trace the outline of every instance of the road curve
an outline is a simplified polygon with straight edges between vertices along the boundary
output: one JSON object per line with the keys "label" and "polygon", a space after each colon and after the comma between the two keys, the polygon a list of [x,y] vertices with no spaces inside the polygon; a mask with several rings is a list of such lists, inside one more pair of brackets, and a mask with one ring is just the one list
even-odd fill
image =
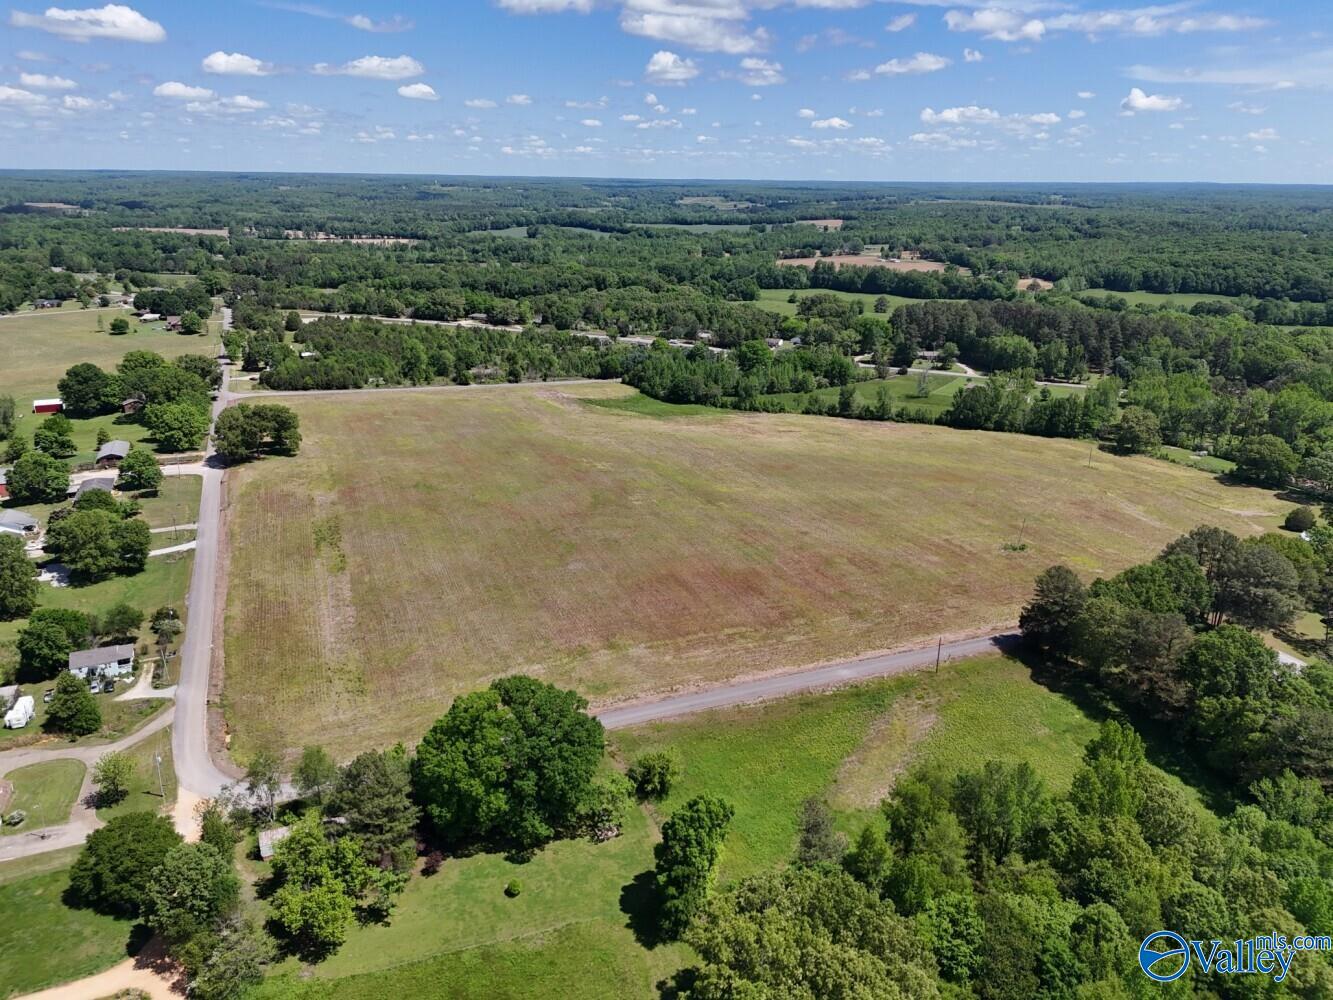
{"label": "road curve", "polygon": [[593,713],[607,729],[619,729],[650,722],[671,719],[714,709],[779,698],[873,678],[889,676],[934,666],[938,654],[940,661],[984,655],[1011,647],[1019,639],[1015,633],[1007,632],[845,661],[621,706],[615,706]]}

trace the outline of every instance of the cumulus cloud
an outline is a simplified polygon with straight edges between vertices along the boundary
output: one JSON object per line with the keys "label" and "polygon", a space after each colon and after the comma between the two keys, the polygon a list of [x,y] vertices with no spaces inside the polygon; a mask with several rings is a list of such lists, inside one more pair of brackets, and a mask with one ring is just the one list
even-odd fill
{"label": "cumulus cloud", "polygon": [[964,48],[964,60],[968,63],[981,62],[984,58],[983,54],[978,50],[970,48]]}
{"label": "cumulus cloud", "polygon": [[249,114],[268,108],[268,103],[243,94],[211,100],[192,101],[186,104],[186,110],[192,113],[212,115],[238,115]]}
{"label": "cumulus cloud", "polygon": [[41,15],[15,11],[11,13],[10,24],[16,27],[38,29],[73,41],[84,42],[94,39],[105,39],[152,43],[164,41],[167,36],[162,25],[147,18],[131,7],[118,4],[108,4],[100,8],[72,9],[49,7]]}
{"label": "cumulus cloud", "polygon": [[673,52],[661,49],[651,57],[644,70],[644,78],[653,83],[669,85],[681,85],[698,76],[700,71],[692,59],[684,58]]}
{"label": "cumulus cloud", "polygon": [[735,78],[746,85],[756,87],[777,85],[787,82],[780,63],[754,57],[748,57],[741,60],[739,72],[735,74]]}
{"label": "cumulus cloud", "polygon": [[835,116],[825,119],[818,119],[811,122],[811,127],[815,129],[828,130],[845,130],[853,128],[852,124],[844,119]]}
{"label": "cumulus cloud", "polygon": [[601,120],[592,118],[581,119],[580,124],[585,127],[592,128],[600,128],[603,124]]}
{"label": "cumulus cloud", "polygon": [[397,93],[402,97],[415,100],[433,101],[438,100],[438,96],[434,89],[428,84],[419,82],[401,86],[397,88]]}
{"label": "cumulus cloud", "polygon": [[98,110],[103,111],[110,110],[113,106],[110,101],[97,100],[86,97],[74,95],[64,95],[60,104],[63,110],[73,112],[91,111]]}
{"label": "cumulus cloud", "polygon": [[1086,100],[1095,98],[1096,93],[1088,90],[1081,90],[1077,92],[1077,97]]}
{"label": "cumulus cloud", "polygon": [[917,17],[915,13],[907,13],[894,18],[888,22],[885,27],[885,31],[895,33],[905,30],[911,27],[916,23]]}
{"label": "cumulus cloud", "polygon": [[214,91],[208,88],[192,86],[178,81],[168,81],[156,86],[153,91],[154,96],[174,99],[189,100],[206,100],[214,97]]}
{"label": "cumulus cloud", "polygon": [[804,119],[813,119],[818,116],[814,110],[808,108],[804,108],[797,111],[797,116]]}
{"label": "cumulus cloud", "polygon": [[5,85],[0,85],[0,105],[21,106],[30,107],[45,104],[48,99],[43,95]]}
{"label": "cumulus cloud", "polygon": [[220,50],[207,55],[200,64],[204,72],[217,75],[263,76],[270,75],[273,71],[272,65],[250,56],[240,53],[229,53]]}
{"label": "cumulus cloud", "polygon": [[1185,105],[1181,98],[1162,95],[1151,95],[1146,93],[1140,88],[1134,87],[1122,101],[1120,105],[1123,112],[1130,114],[1141,112],[1168,112],[1178,110]]}
{"label": "cumulus cloud", "polygon": [[1264,142],[1277,140],[1279,135],[1276,129],[1270,127],[1266,127],[1247,133],[1246,138],[1251,140]]}
{"label": "cumulus cloud", "polygon": [[479,110],[492,109],[498,106],[494,100],[483,98],[472,98],[464,101],[465,106],[470,108]]}
{"label": "cumulus cloud", "polygon": [[510,94],[506,99],[507,104],[518,106],[527,106],[532,104],[532,99],[529,95],[521,93]]}
{"label": "cumulus cloud", "polygon": [[422,75],[424,71],[423,64],[406,54],[395,57],[365,56],[338,66],[325,63],[316,64],[313,70],[317,75],[339,75],[386,80],[400,80]]}
{"label": "cumulus cloud", "polygon": [[921,74],[939,71],[952,64],[950,59],[933,53],[918,52],[909,58],[894,58],[876,66],[874,72],[879,75],[904,75]]}
{"label": "cumulus cloud", "polygon": [[37,74],[22,72],[20,76],[20,83],[25,87],[30,88],[52,90],[69,90],[77,88],[78,84],[74,81],[57,75]]}

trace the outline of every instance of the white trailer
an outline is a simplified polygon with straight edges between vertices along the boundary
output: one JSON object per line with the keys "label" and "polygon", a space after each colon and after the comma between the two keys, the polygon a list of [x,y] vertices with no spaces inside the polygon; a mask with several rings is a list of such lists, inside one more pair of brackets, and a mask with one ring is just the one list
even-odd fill
{"label": "white trailer", "polygon": [[35,705],[34,698],[28,694],[19,698],[8,712],[4,716],[4,728],[15,729],[24,728],[32,719],[35,713]]}

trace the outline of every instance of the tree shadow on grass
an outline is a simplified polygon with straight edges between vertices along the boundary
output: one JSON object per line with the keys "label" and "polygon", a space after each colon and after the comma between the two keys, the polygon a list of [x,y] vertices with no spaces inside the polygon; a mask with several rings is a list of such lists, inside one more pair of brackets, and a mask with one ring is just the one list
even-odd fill
{"label": "tree shadow on grass", "polygon": [[626,926],[633,934],[637,943],[646,949],[651,950],[666,942],[660,931],[660,898],[657,890],[654,869],[649,869],[638,874],[621,889],[619,901],[620,909],[627,917]]}
{"label": "tree shadow on grass", "polygon": [[1098,724],[1110,718],[1131,725],[1144,741],[1147,761],[1180,780],[1197,792],[1206,807],[1220,815],[1228,814],[1237,802],[1235,787],[1203,763],[1201,748],[1183,743],[1183,727],[1179,722],[1156,719],[1133,707],[1119,704],[1093,682],[1086,669],[1077,664],[1048,656],[1019,643],[1007,650],[1005,654],[1027,666],[1033,680],[1049,691],[1066,698]]}

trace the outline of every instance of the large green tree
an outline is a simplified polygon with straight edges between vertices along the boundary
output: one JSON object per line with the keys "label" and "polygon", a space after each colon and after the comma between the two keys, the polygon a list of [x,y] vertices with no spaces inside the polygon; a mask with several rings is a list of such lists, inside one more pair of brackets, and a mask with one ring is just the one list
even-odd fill
{"label": "large green tree", "polygon": [[86,682],[66,671],[59,674],[55,684],[53,697],[48,705],[43,725],[49,731],[77,736],[88,735],[101,728],[102,720],[100,709]]}
{"label": "large green tree", "polygon": [[238,904],[240,883],[229,860],[208,843],[182,844],[171,849],[163,858],[161,864],[153,873],[145,891],[142,911],[150,927],[171,941],[182,941],[211,930],[215,923]]}
{"label": "large green tree", "polygon": [[724,837],[734,814],[733,805],[714,795],[702,795],[689,800],[662,824],[662,840],[656,847],[656,883],[660,900],[659,920],[662,933],[669,938],[680,938],[706,902],[712,887]]}
{"label": "large green tree", "polygon": [[11,620],[27,617],[36,606],[38,595],[38,572],[35,562],[27,556],[23,542],[18,536],[8,533],[0,533],[0,620]]}
{"label": "large green tree", "polygon": [[138,915],[149,896],[149,887],[157,871],[172,850],[182,843],[182,838],[174,829],[169,818],[145,812],[133,812],[114,817],[90,835],[70,871],[70,886],[73,897],[83,905],[105,912],[130,916]]}
{"label": "large green tree", "polygon": [[68,492],[70,480],[69,468],[64,462],[41,451],[32,450],[23,453],[14,463],[7,473],[7,487],[12,498],[19,503],[55,503],[64,499]]}
{"label": "large green tree", "polygon": [[602,725],[585,713],[586,701],[574,692],[562,690],[527,677],[517,676],[498,679],[488,689],[460,697],[423,738],[411,767],[414,792],[436,830],[449,841],[500,837],[527,849],[538,845],[574,822],[605,749]]}
{"label": "large green tree", "polygon": [[365,751],[341,769],[329,799],[327,811],[346,820],[343,829],[360,840],[369,862],[381,868],[403,872],[409,870],[415,858],[415,834],[420,812],[412,798],[409,762],[405,749],[400,745],[387,751]]}

